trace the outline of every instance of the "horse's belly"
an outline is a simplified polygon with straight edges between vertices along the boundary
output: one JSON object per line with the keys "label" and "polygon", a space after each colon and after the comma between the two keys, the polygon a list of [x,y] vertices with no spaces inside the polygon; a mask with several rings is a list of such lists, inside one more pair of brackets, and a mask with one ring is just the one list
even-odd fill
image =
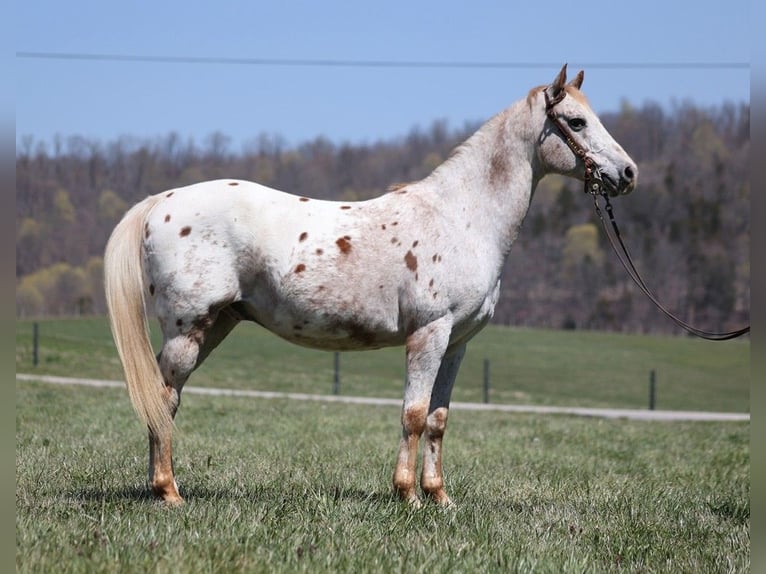
{"label": "horse's belly", "polygon": [[306,347],[324,350],[355,350],[376,349],[404,344],[406,335],[396,327],[383,319],[384,315],[339,313],[331,310],[322,310],[309,312],[304,309],[297,308],[278,307],[264,310],[245,302],[243,308],[245,317],[256,322],[280,337],[293,343]]}

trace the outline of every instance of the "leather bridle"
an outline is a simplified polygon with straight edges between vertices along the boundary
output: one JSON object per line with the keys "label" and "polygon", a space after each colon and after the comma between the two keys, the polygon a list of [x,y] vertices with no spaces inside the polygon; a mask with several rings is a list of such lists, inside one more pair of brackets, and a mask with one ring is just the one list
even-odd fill
{"label": "leather bridle", "polygon": [[584,147],[579,144],[569,127],[562,122],[554,112],[554,107],[565,98],[566,93],[563,88],[553,100],[550,99],[547,90],[543,90],[546,106],[545,112],[550,121],[556,126],[570,149],[584,164],[584,192],[592,194],[600,194],[605,193],[605,186],[602,178],[600,174],[600,169],[596,163],[588,154]]}
{"label": "leather bridle", "polygon": [[[543,90],[546,107],[545,111],[548,118],[556,127],[572,152],[584,163],[584,191],[592,196],[596,212],[613,249],[621,263],[631,278],[639,288],[655,305],[664,314],[689,333],[708,340],[719,341],[732,339],[750,332],[750,325],[737,330],[725,332],[710,332],[693,327],[679,318],[664,307],[651,292],[636,268],[624,243],[616,221],[606,188],[597,163],[588,154],[584,147],[579,144],[570,129],[555,115],[554,108],[567,94],[562,88],[554,99],[550,99],[547,90]],[[612,228],[612,234],[609,230],[599,204],[599,197],[603,197],[606,209]]]}

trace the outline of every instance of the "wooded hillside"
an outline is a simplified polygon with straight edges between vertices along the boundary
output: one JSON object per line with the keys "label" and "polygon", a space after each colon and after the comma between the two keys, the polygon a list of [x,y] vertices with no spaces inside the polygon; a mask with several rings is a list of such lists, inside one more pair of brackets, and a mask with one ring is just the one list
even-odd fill
{"label": "wooded hillside", "polygon": [[[61,138],[45,144],[26,137],[16,151],[16,315],[104,313],[101,276],[103,248],[112,228],[129,206],[150,194],[191,183],[222,177],[249,179],[293,193],[316,198],[354,200],[381,195],[391,183],[422,179],[479,125],[454,129],[439,121],[426,130],[415,129],[398,140],[339,146],[321,138],[291,148],[277,137],[262,135],[235,152],[225,134],[212,134],[203,143],[182,140],[175,133],[150,141],[126,137],[108,143],[78,137]],[[682,104],[669,112],[649,102],[638,109],[625,104],[620,112],[602,116],[604,124],[640,166],[639,186],[632,195],[612,201],[627,245],[650,286],[666,306],[697,326],[711,330],[735,328],[749,322],[750,295],[749,286],[750,199],[749,174],[749,105],[726,104],[711,110]],[[507,261],[495,321],[507,324],[544,327],[599,329],[638,332],[674,332],[678,330],[634,287],[612,253],[595,216],[591,199],[583,195],[580,183],[551,176],[540,183],[523,229]]]}

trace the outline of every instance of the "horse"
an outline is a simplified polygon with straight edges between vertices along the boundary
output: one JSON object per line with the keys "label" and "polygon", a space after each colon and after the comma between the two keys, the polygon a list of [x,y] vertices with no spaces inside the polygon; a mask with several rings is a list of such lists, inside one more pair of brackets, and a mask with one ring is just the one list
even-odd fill
{"label": "horse", "polygon": [[[393,186],[380,196],[364,201],[324,201],[282,192],[247,180],[225,179],[203,182],[151,195],[128,210],[108,239],[104,259],[104,281],[110,324],[133,408],[149,432],[149,488],[168,505],[183,503],[174,475],[171,439],[183,387],[193,372],[240,321],[254,321],[285,340],[307,347],[335,351],[365,350],[393,346],[405,346],[406,372],[401,418],[401,435],[392,481],[395,494],[416,507],[422,504],[415,480],[420,440],[424,441],[419,487],[425,498],[445,507],[453,504],[445,489],[442,467],[442,449],[453,385],[469,341],[491,320],[499,294],[501,270],[528,210],[536,185],[547,174],[556,173],[586,181],[595,176],[611,197],[626,194],[636,187],[638,166],[604,128],[582,92],[583,70],[567,83],[566,63],[551,83],[531,89],[526,96],[488,120],[423,180]],[[147,309],[153,307],[163,336],[161,351],[155,355],[149,336]]]}

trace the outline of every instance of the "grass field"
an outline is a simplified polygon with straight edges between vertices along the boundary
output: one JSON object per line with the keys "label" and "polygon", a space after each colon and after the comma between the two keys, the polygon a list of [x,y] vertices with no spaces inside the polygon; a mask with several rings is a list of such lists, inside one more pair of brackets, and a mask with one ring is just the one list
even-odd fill
{"label": "grass field", "polygon": [[[399,437],[398,408],[186,395],[177,421],[176,470],[186,506],[168,509],[148,496],[145,484],[147,449],[145,437],[123,390],[16,383],[16,572],[627,572],[748,572],[750,567],[750,423],[659,423],[462,411],[453,411],[445,443],[446,485],[458,508],[444,511],[429,504],[415,511],[392,497],[389,485]],[[645,406],[647,371],[658,370],[659,407],[748,411],[749,344],[713,345],[691,340],[490,328],[475,342],[457,384],[456,400],[481,400],[481,361],[487,355],[493,363],[493,401],[596,406]],[[237,329],[189,384],[313,392],[330,392],[333,356],[288,346],[254,328]],[[17,322],[17,371],[119,379],[120,372],[105,322],[94,319],[41,322],[40,366],[31,368],[31,324]],[[400,397],[402,353],[343,354],[343,394]]]}

